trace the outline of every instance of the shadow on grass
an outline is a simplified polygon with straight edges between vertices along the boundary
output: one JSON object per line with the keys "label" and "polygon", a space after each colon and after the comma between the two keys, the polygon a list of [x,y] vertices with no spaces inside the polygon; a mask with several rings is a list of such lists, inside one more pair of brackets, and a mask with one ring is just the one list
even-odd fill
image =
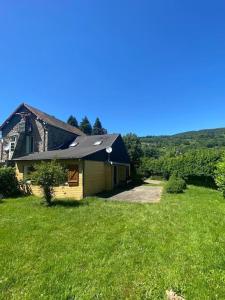
{"label": "shadow on grass", "polygon": [[74,207],[88,206],[89,204],[90,203],[86,200],[70,200],[58,199],[53,201],[51,206],[53,207],[55,206],[72,208],[72,207],[76,208]]}

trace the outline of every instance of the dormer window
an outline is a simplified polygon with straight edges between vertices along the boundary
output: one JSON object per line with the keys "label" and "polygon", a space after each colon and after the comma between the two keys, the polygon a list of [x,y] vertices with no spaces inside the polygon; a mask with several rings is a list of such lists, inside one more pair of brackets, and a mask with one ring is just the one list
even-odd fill
{"label": "dormer window", "polygon": [[97,141],[92,145],[97,146],[98,146],[102,144],[103,142],[103,140],[98,140],[100,141]]}
{"label": "dormer window", "polygon": [[33,153],[34,151],[34,140],[32,136],[26,136],[26,154]]}
{"label": "dormer window", "polygon": [[78,146],[79,143],[75,141],[71,143],[70,146],[70,147],[74,147]]}

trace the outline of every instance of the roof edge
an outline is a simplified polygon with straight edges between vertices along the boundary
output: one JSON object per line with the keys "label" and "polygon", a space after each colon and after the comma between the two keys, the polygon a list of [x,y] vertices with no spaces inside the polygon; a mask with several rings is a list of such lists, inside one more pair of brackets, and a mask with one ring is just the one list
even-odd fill
{"label": "roof edge", "polygon": [[10,114],[10,115],[3,123],[0,127],[0,131],[1,130],[3,129],[5,125],[7,125],[10,120],[17,111],[23,106],[27,107],[25,105],[25,103],[21,103],[16,109],[17,110],[13,111],[14,112]]}

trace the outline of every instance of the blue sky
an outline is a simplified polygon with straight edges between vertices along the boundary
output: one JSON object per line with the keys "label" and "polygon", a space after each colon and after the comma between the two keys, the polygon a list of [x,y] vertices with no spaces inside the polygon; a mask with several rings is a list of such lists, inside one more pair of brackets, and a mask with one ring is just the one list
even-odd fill
{"label": "blue sky", "polygon": [[111,132],[135,132],[140,135],[170,134],[183,131],[225,126],[225,0],[210,1],[206,0],[159,0],[155,1],[147,0],[76,0],[54,0],[0,1],[0,123],[22,102],[26,102],[65,121],[72,112],[79,120],[86,114],[92,122],[99,116],[104,126]]}

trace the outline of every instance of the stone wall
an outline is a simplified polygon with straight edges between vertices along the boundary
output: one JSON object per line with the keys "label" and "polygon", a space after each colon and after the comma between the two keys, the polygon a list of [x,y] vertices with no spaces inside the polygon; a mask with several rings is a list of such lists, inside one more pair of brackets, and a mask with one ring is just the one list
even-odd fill
{"label": "stone wall", "polygon": [[[71,142],[75,139],[77,135],[71,133],[59,128],[46,124],[40,120],[25,107],[23,105],[10,119],[8,123],[2,128],[3,145],[0,141],[0,160],[4,161],[23,156],[27,155],[26,142],[27,136],[33,137],[33,152],[40,152],[57,149],[67,148]],[[20,113],[26,113],[30,115],[26,117],[26,122],[29,123],[28,129],[24,133],[20,133],[20,123],[22,119]],[[8,151],[3,150],[12,142],[13,137],[16,137],[16,147],[14,152]]]}
{"label": "stone wall", "polygon": [[[14,158],[26,155],[26,136],[28,135],[32,137],[33,137],[34,142],[33,147],[34,152],[39,152],[44,151],[44,128],[41,122],[37,120],[35,116],[31,113],[29,117],[29,122],[32,129],[31,131],[21,133],[19,129],[20,128],[21,116],[17,114],[16,114],[11,118],[9,123],[5,125],[2,131],[3,143],[3,154],[1,157],[3,161],[13,158]],[[16,144],[15,150],[11,158],[10,151],[4,151],[4,147],[10,146],[13,137],[16,137],[15,146]],[[29,112],[24,108],[23,112]]]}

